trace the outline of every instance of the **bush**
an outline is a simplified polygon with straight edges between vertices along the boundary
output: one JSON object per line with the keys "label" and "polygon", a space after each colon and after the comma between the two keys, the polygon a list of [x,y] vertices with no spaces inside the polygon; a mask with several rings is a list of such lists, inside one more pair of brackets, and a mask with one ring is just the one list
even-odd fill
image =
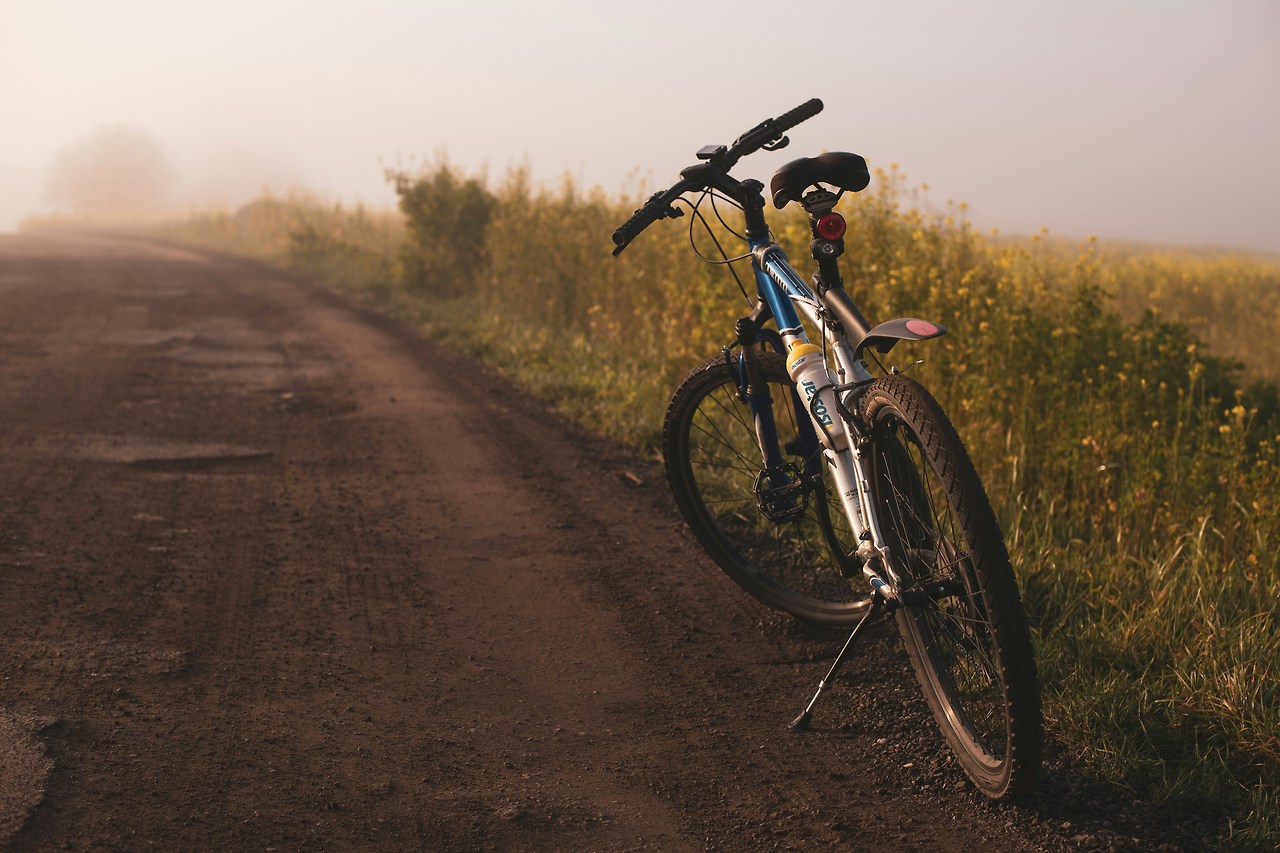
{"label": "bush", "polygon": [[486,236],[498,202],[481,181],[475,178],[461,178],[445,164],[433,171],[418,176],[401,171],[388,171],[387,177],[394,185],[407,227],[407,238],[400,254],[403,280],[408,286],[434,296],[450,296],[462,293],[465,284],[480,275],[490,264]]}

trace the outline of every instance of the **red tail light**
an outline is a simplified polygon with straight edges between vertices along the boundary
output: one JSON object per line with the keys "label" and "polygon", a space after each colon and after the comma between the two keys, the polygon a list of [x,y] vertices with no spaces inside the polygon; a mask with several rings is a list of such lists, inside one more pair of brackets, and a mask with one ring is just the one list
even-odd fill
{"label": "red tail light", "polygon": [[817,222],[816,229],[819,235],[828,240],[836,240],[842,238],[846,231],[846,222],[840,214],[831,212],[820,217]]}

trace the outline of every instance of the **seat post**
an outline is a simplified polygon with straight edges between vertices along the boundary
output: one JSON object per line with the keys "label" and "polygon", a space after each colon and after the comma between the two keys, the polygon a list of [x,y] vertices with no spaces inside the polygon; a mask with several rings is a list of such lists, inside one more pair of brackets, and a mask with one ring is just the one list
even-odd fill
{"label": "seat post", "polygon": [[811,254],[818,265],[814,283],[817,290],[823,297],[832,319],[843,327],[846,334],[857,340],[864,338],[872,327],[844,288],[838,260],[844,252],[843,229],[843,220],[838,214],[834,214],[838,221],[838,233],[833,236],[826,236],[820,231],[819,220],[832,213],[839,196],[819,187],[808,193],[800,201],[808,214],[813,239],[810,245]]}
{"label": "seat post", "polygon": [[813,239],[810,245],[811,254],[818,265],[818,280],[817,285],[821,293],[833,288],[844,288],[839,269],[838,259],[844,252],[843,230],[838,236],[832,237],[824,236],[819,230],[819,220],[833,211],[838,199],[838,195],[819,187],[805,194],[801,200],[801,204],[808,214],[811,232]]}

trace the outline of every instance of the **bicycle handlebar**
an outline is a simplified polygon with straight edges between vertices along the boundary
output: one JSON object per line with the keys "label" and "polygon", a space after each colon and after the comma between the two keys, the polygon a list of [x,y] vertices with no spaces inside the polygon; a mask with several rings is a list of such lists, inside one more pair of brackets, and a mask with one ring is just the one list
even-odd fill
{"label": "bicycle handlebar", "polygon": [[775,121],[780,131],[784,132],[804,121],[817,115],[825,107],[821,99],[813,98],[779,117]]}
{"label": "bicycle handlebar", "polygon": [[658,219],[682,216],[682,211],[671,206],[676,198],[691,190],[704,189],[711,185],[706,180],[712,169],[724,175],[743,157],[769,146],[781,147],[785,142],[785,134],[789,129],[818,114],[823,108],[822,100],[814,98],[775,118],[767,119],[738,137],[731,147],[710,146],[699,152],[699,159],[709,161],[684,170],[681,180],[667,190],[655,193],[622,225],[614,231],[612,237],[615,247],[612,254],[616,257],[646,228]]}
{"label": "bicycle handlebar", "polygon": [[738,138],[726,153],[730,161],[729,166],[733,165],[742,157],[750,154],[772,143],[779,142],[789,129],[818,114],[823,108],[823,103],[820,99],[814,98],[776,118],[767,119]]}

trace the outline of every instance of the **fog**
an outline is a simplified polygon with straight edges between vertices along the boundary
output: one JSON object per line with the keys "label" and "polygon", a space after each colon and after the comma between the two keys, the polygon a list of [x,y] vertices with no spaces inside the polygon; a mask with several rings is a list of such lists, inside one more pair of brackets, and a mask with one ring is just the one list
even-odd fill
{"label": "fog", "polygon": [[[976,226],[1023,234],[1046,227],[1058,235],[1280,251],[1280,97],[1280,5],[1269,0],[1083,2],[1050,6],[1025,2],[773,4],[759,2],[602,4],[569,0],[432,2],[208,2],[0,0],[0,230],[13,228],[26,216],[62,211],[153,214],[211,205],[234,207],[261,192],[305,188],[329,199],[389,206],[395,202],[383,170],[445,153],[457,167],[499,176],[512,165],[527,165],[537,180],[554,182],[566,173],[612,192],[665,186],[703,143],[725,142],[754,123],[817,95],[827,103],[825,112],[793,133],[791,149],[746,160],[742,174],[764,178],[789,158],[831,149],[861,152],[875,166],[900,165],[911,184],[928,184],[927,205],[966,201]],[[134,141],[107,158],[110,139]]]}

